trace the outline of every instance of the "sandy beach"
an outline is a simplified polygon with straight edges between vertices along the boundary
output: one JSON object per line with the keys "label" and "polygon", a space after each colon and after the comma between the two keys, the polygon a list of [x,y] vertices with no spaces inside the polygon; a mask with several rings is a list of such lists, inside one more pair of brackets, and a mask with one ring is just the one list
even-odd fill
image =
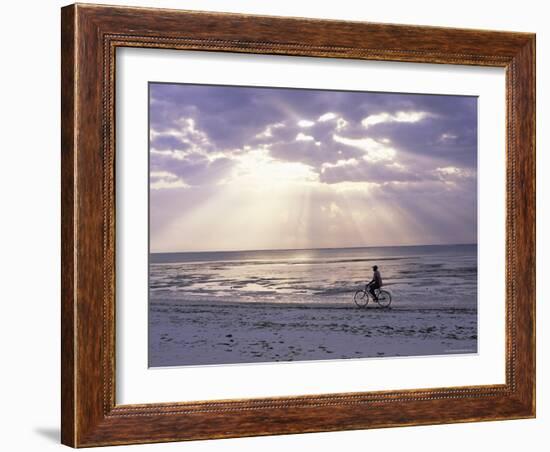
{"label": "sandy beach", "polygon": [[149,338],[150,344],[149,365],[153,367],[167,366],[314,360],[430,355],[461,353],[475,353],[477,349],[477,310],[464,308],[426,309],[405,308],[383,309],[372,307],[361,309],[351,305],[304,305],[274,303],[182,302],[171,300],[156,300],[150,307],[150,323]]}

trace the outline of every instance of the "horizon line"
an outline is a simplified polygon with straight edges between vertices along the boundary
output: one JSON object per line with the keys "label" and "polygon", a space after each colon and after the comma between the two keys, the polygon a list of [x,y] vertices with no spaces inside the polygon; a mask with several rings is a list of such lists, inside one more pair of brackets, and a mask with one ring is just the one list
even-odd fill
{"label": "horizon line", "polygon": [[325,250],[348,249],[380,248],[401,247],[415,247],[438,246],[466,246],[477,245],[477,242],[461,243],[437,244],[428,244],[406,245],[381,245],[359,246],[333,247],[323,247],[301,248],[286,248],[264,249],[246,249],[224,250],[207,251],[203,250],[193,251],[161,251],[155,252],[149,251],[149,254],[171,254],[194,253],[226,253],[234,252],[232,253],[245,252],[257,252],[280,251],[304,251]]}

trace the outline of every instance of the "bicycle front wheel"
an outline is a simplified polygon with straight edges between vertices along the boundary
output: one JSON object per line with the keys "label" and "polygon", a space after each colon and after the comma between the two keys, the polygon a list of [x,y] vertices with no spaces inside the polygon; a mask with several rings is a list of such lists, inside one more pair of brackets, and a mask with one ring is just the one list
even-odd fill
{"label": "bicycle front wheel", "polygon": [[384,290],[380,290],[378,294],[378,298],[377,302],[380,307],[386,308],[390,306],[392,300],[390,292]]}
{"label": "bicycle front wheel", "polygon": [[362,290],[357,290],[354,296],[354,301],[356,305],[360,308],[366,307],[370,298],[367,295],[366,291]]}

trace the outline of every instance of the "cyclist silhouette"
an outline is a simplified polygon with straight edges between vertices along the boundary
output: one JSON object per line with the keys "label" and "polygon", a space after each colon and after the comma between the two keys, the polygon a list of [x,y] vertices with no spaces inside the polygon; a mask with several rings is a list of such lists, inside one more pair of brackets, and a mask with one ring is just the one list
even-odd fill
{"label": "cyclist silhouette", "polygon": [[377,264],[372,267],[373,272],[373,276],[372,280],[368,283],[369,289],[369,291],[375,301],[378,301],[378,298],[375,292],[375,290],[380,289],[382,286],[382,279]]}

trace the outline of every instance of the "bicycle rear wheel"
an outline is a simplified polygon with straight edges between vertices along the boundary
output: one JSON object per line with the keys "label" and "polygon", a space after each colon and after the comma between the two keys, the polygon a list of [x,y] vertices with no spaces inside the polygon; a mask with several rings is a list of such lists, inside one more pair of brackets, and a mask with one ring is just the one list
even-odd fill
{"label": "bicycle rear wheel", "polygon": [[388,291],[382,290],[380,290],[378,294],[378,298],[377,302],[380,307],[386,308],[390,306],[392,300],[391,295]]}
{"label": "bicycle rear wheel", "polygon": [[354,296],[354,301],[356,305],[360,308],[363,308],[367,306],[369,299],[368,295],[367,295],[366,291],[362,290],[357,290]]}

